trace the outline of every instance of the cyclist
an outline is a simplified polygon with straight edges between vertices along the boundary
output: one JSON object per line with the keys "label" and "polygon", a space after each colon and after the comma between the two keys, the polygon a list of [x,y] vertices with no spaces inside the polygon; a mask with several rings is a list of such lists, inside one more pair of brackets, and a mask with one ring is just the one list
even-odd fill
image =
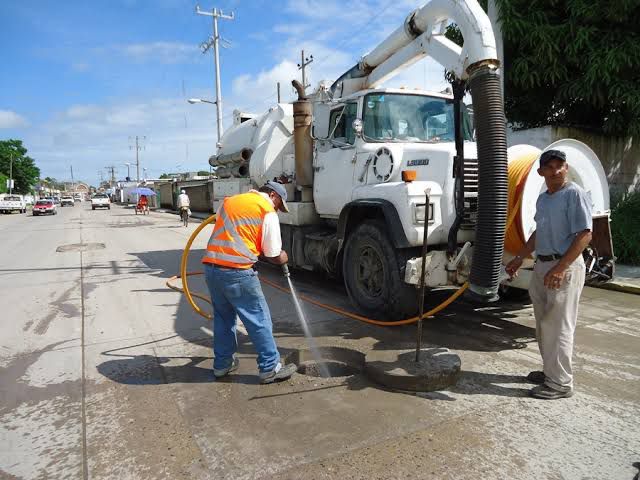
{"label": "cyclist", "polygon": [[181,192],[178,198],[177,204],[181,220],[183,221],[185,226],[187,226],[190,203],[189,197],[186,193],[185,190],[181,190]]}

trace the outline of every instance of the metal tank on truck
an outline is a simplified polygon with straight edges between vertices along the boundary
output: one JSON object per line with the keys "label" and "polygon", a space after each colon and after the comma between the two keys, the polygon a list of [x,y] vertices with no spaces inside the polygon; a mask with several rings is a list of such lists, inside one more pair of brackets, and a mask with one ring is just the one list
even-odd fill
{"label": "metal tank on truck", "polygon": [[[421,274],[423,237],[427,227],[428,252],[424,264],[426,286],[433,287],[469,283],[468,295],[486,302],[498,299],[503,261],[510,257],[505,251],[505,233],[509,208],[521,183],[513,182],[508,159],[505,122],[495,41],[489,19],[476,0],[434,0],[410,13],[402,25],[330,86],[321,85],[308,97],[299,82],[293,81],[299,97],[293,104],[279,103],[260,116],[236,114],[233,125],[222,137],[217,154],[210,158],[224,187],[214,187],[214,207],[221,198],[274,179],[286,184],[290,213],[279,213],[284,247],[288,252],[291,266],[320,271],[343,279],[352,304],[370,318],[399,319],[416,314],[418,302],[416,289]],[[381,84],[407,66],[429,55],[460,79],[453,84],[453,95],[416,90],[381,88]],[[600,202],[594,207],[599,214],[608,216],[608,192],[606,179],[589,183]],[[442,32],[449,21],[456,22],[464,38],[463,48],[447,39]],[[475,130],[469,118],[463,98],[466,87],[472,92]],[[511,236],[522,235],[522,222],[526,214],[519,216]],[[596,156],[581,162],[602,170]],[[519,182],[528,181],[521,167],[517,173]],[[524,148],[514,149],[520,162],[524,151],[533,152]],[[526,272],[515,287],[526,287]],[[520,202],[511,206],[518,211],[526,207]],[[227,193],[215,195],[216,188]]]}

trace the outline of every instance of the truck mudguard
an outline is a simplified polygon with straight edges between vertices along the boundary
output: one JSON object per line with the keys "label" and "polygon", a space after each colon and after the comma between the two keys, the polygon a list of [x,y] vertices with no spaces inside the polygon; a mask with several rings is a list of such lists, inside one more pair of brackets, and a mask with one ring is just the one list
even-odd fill
{"label": "truck mudguard", "polygon": [[406,236],[399,216],[395,207],[390,201],[383,199],[360,199],[350,202],[345,205],[340,214],[337,227],[337,234],[340,246],[339,251],[343,249],[345,239],[348,233],[347,228],[352,228],[354,224],[354,214],[357,218],[356,223],[363,219],[378,218],[382,217],[388,228],[387,232],[395,248],[407,248],[411,246]]}

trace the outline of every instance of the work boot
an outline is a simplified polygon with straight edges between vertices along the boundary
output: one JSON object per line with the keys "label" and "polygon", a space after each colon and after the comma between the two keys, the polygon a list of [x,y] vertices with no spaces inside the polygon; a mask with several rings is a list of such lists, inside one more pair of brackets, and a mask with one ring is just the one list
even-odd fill
{"label": "work boot", "polygon": [[543,384],[545,381],[545,375],[543,371],[532,371],[526,377],[526,381],[527,379],[530,383],[539,384]]}
{"label": "work boot", "polygon": [[276,381],[284,380],[289,378],[297,371],[297,367],[295,364],[291,364],[283,365],[279,362],[274,370],[267,372],[261,372],[259,375],[261,385],[262,384],[267,384],[272,383]]}
{"label": "work boot", "polygon": [[553,399],[568,398],[574,395],[573,389],[562,391],[554,389],[545,384],[530,389],[530,395],[535,398],[544,399]]}
{"label": "work boot", "polygon": [[229,367],[222,369],[215,369],[214,367],[214,375],[216,378],[220,378],[225,376],[234,371],[239,367],[239,360],[235,357],[234,356],[232,362]]}

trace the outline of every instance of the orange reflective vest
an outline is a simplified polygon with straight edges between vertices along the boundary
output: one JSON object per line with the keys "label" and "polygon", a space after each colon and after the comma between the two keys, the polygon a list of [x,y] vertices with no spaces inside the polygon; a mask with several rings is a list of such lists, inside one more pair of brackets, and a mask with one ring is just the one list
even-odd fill
{"label": "orange reflective vest", "polygon": [[249,192],[225,198],[222,207],[218,209],[215,225],[207,247],[207,251],[202,261],[226,267],[242,269],[250,268],[258,259],[258,255],[262,253],[262,224],[267,213],[275,212],[273,205],[258,192]]}

